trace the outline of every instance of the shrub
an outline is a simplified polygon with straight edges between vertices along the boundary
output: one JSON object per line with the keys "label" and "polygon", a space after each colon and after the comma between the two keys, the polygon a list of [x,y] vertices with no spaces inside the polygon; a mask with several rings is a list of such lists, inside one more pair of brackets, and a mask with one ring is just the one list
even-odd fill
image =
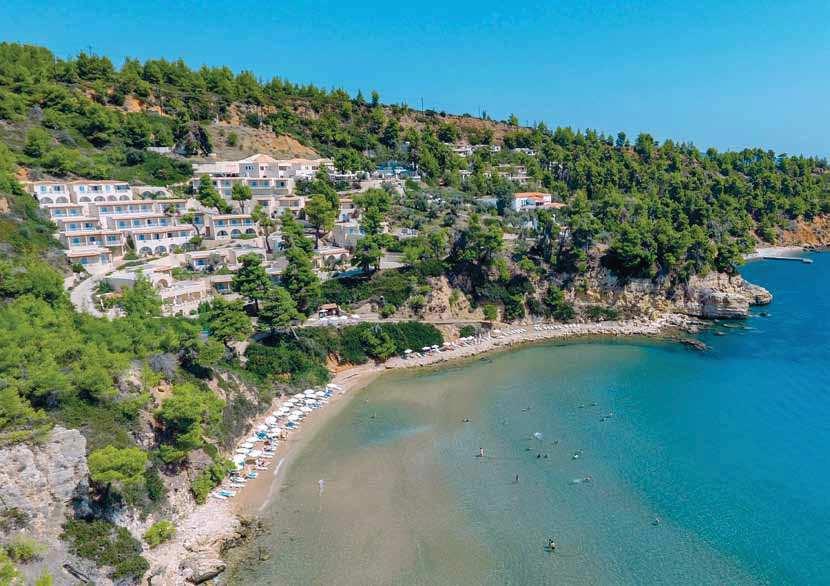
{"label": "shrub", "polygon": [[0,548],[0,584],[5,585],[12,585],[21,584],[21,575],[20,573],[7,555],[4,549]]}
{"label": "shrub", "polygon": [[566,322],[571,320],[575,317],[575,312],[573,306],[565,300],[564,294],[562,290],[552,284],[548,290],[544,299],[544,303],[548,308],[549,314],[557,320]]}
{"label": "shrub", "polygon": [[380,316],[383,318],[387,318],[393,315],[397,310],[397,308],[394,304],[386,303],[381,307],[380,312]]}
{"label": "shrub", "polygon": [[234,469],[233,463],[226,461],[221,461],[212,464],[201,472],[191,483],[191,490],[194,496],[195,501],[199,504],[204,504],[210,491],[220,484],[227,474]]}
{"label": "shrub", "polygon": [[17,562],[26,563],[37,559],[45,552],[46,548],[35,540],[25,535],[18,535],[5,545],[6,551],[10,559]]}
{"label": "shrub", "polygon": [[61,538],[69,542],[69,549],[71,553],[93,561],[100,566],[109,566],[113,568],[110,577],[115,580],[128,578],[137,579],[142,577],[149,567],[149,563],[140,555],[142,550],[140,542],[133,538],[125,527],[120,527],[101,519],[89,521],[70,518],[64,526],[64,531]]}
{"label": "shrub", "polygon": [[417,313],[421,311],[426,305],[426,298],[422,295],[419,294],[412,297],[409,301],[410,308]]}
{"label": "shrub", "polygon": [[584,311],[586,318],[592,321],[611,321],[619,319],[620,315],[619,310],[613,308],[596,305],[592,305],[587,307],[586,307]]}
{"label": "shrub", "polygon": [[547,315],[547,310],[545,306],[541,301],[534,297],[529,297],[526,302],[527,307],[529,312],[533,315],[538,316]]}
{"label": "shrub", "polygon": [[[296,384],[306,380],[312,385],[323,384],[329,381],[329,374],[325,364],[325,354],[321,356],[311,353],[305,348],[298,347],[296,340],[280,340],[276,346],[267,346],[263,344],[253,343],[246,349],[245,355],[247,359],[247,370],[253,373],[263,380],[284,377]],[[303,330],[304,337],[308,334],[308,330]]]}
{"label": "shrub", "polygon": [[148,498],[153,502],[160,502],[165,496],[165,486],[156,468],[150,468],[145,473],[145,482]]}
{"label": "shrub", "polygon": [[162,520],[153,524],[144,534],[144,539],[150,548],[154,548],[163,543],[171,539],[175,533],[175,527],[171,521],[167,520]]}
{"label": "shrub", "polygon": [[324,282],[321,287],[321,303],[337,303],[342,306],[369,299],[383,299],[384,303],[388,303],[399,307],[403,305],[411,295],[413,291],[413,278],[403,270],[387,270],[374,273],[370,278],[358,278],[330,279]]}
{"label": "shrub", "polygon": [[463,325],[459,332],[460,337],[466,337],[475,336],[478,330],[475,326],[471,325]]}
{"label": "shrub", "polygon": [[496,321],[498,318],[498,311],[496,306],[492,304],[488,304],[483,307],[483,311],[485,320],[490,321]]}

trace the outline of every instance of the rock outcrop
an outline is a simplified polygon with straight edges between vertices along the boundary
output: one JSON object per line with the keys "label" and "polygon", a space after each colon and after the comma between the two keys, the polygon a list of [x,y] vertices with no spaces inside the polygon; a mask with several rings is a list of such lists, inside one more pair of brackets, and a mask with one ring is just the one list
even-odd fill
{"label": "rock outcrop", "polygon": [[632,279],[621,281],[607,269],[600,269],[589,278],[588,298],[591,302],[604,303],[632,313],[649,316],[665,313],[681,313],[689,316],[708,319],[740,319],[748,316],[750,306],[767,304],[772,301],[772,295],[764,288],[747,282],[741,276],[712,272],[705,276],[693,276],[686,284],[673,284],[666,279]]}
{"label": "rock outcrop", "polygon": [[221,559],[215,558],[194,557],[186,559],[181,563],[182,573],[186,578],[187,581],[196,584],[200,584],[214,578],[224,571],[226,567],[225,563]]}
{"label": "rock outcrop", "polygon": [[731,276],[720,273],[711,273],[704,277],[694,276],[682,289],[682,295],[678,296],[676,304],[677,309],[689,315],[710,319],[716,318],[727,319],[738,319],[747,317],[750,306],[770,303],[773,297],[765,288],[746,282],[741,276]]}
{"label": "rock outcrop", "polygon": [[38,539],[47,539],[60,533],[60,526],[64,521],[73,497],[87,492],[86,440],[78,430],[69,430],[58,427],[53,430],[45,443],[39,445],[17,444],[0,450],[0,484],[3,488],[4,507],[22,510],[29,518],[29,531]]}
{"label": "rock outcrop", "polygon": [[30,536],[46,547],[44,554],[39,560],[20,566],[27,583],[33,583],[42,571],[49,571],[57,584],[73,584],[78,583],[63,566],[68,564],[99,584],[110,583],[89,560],[83,560],[68,553],[65,543],[59,539],[67,515],[74,504],[86,502],[88,491],[88,470],[86,456],[86,440],[79,431],[55,427],[44,442],[35,444],[26,443],[16,444],[0,449],[0,485],[2,489],[0,509],[21,514],[26,521],[12,529],[10,534],[0,533],[0,541],[20,533]]}

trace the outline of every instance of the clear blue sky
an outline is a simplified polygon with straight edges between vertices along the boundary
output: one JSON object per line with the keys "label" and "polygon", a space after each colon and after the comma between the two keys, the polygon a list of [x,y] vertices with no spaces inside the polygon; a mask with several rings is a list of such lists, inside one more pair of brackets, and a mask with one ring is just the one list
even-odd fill
{"label": "clear blue sky", "polygon": [[236,70],[248,69],[264,79],[274,76],[352,91],[377,89],[385,102],[406,102],[458,113],[485,111],[501,119],[513,111],[521,120],[631,134],[646,130],[659,139],[691,140],[700,147],[735,148],[759,146],[782,152],[830,156],[830,1],[814,0],[585,1],[511,2],[485,0],[449,2],[330,1],[218,2],[183,0],[36,1],[0,2],[0,39],[45,45],[64,58],[90,48],[120,64],[124,57],[183,59],[193,66],[226,64]]}

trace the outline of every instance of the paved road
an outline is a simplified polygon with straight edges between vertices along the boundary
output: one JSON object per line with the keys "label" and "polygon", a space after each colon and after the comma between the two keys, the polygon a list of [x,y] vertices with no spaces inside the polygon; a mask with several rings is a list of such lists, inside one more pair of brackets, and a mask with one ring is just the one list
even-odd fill
{"label": "paved road", "polygon": [[92,298],[93,293],[103,275],[92,275],[78,284],[70,292],[70,300],[77,310],[83,312],[90,314],[97,317],[102,317],[105,315],[95,307]]}

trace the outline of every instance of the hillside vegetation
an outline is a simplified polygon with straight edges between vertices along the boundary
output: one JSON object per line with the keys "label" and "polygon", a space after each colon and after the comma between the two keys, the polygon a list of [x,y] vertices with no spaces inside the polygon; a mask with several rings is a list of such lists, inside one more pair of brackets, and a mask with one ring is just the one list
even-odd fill
{"label": "hillside vegetation", "polygon": [[[190,68],[180,61],[125,61],[118,69],[105,57],[82,54],[71,60],[59,60],[46,49],[3,43],[0,47],[0,134],[29,174],[76,175],[97,178],[111,177],[167,184],[182,180],[191,174],[188,162],[144,151],[147,146],[177,146],[183,153],[195,156],[207,154],[218,140],[225,146],[233,126],[218,134],[216,120],[287,137],[330,157],[344,170],[372,169],[375,161],[395,159],[414,163],[428,183],[461,189],[473,196],[493,195],[504,199],[517,188],[491,171],[498,165],[524,165],[532,180],[570,205],[569,223],[574,247],[558,250],[557,266],[562,270],[583,267],[584,253],[595,243],[609,245],[607,264],[623,275],[646,276],[675,272],[681,275],[712,269],[732,271],[741,254],[753,246],[757,238],[774,242],[778,229],[797,219],[810,219],[830,210],[830,181],[826,161],[751,148],[738,152],[699,151],[694,145],[657,140],[645,133],[633,138],[565,128],[520,128],[514,117],[504,123],[413,110],[405,105],[382,105],[378,94],[350,96],[344,91],[301,86],[276,78],[263,83],[249,72],[235,73],[225,67]],[[458,141],[481,145],[499,141],[505,147],[500,154],[481,149],[467,161],[455,155],[447,144]],[[459,171],[469,167],[473,174],[462,184]],[[508,150],[517,147],[534,149],[534,156]]]}

